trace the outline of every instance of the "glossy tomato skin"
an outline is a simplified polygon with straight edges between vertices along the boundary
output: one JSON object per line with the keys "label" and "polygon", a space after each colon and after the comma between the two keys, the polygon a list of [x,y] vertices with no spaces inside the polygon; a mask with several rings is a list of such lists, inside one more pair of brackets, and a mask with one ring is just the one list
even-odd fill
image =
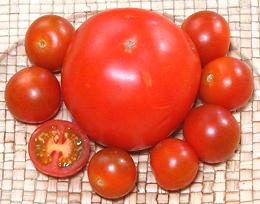
{"label": "glossy tomato skin", "polygon": [[150,157],[150,163],[157,182],[161,187],[167,190],[173,191],[182,189],[188,186],[195,178],[197,174],[199,166],[199,161],[197,156],[194,151],[189,144],[181,140],[172,138],[167,139],[163,140],[154,147],[151,152]]}
{"label": "glossy tomato skin", "polygon": [[95,141],[106,146],[114,146],[133,151],[148,148],[167,136],[176,129],[191,107],[195,98],[198,88],[201,70],[199,59],[196,51],[191,47],[191,43],[182,30],[163,16],[146,10],[128,8],[130,9],[115,9],[99,13],[81,25],[78,30],[65,58],[62,74],[62,89],[66,105],[76,121],[88,134]]}
{"label": "glossy tomato skin", "polygon": [[53,15],[45,15],[35,20],[30,26],[27,31],[25,38],[25,48],[27,55],[32,63],[35,65],[49,69],[51,71],[60,71],[63,61],[65,55],[72,38],[75,32],[74,27],[64,18],[59,16]]}
{"label": "glossy tomato skin", "polygon": [[89,181],[94,191],[98,194],[105,198],[112,199],[117,199],[122,197],[129,193],[134,187],[136,183],[137,175],[137,170],[133,160],[129,154],[125,151],[119,148],[115,148],[109,147],[111,148],[106,148],[101,150],[95,154],[91,159],[88,166],[88,173]]}
{"label": "glossy tomato skin", "polygon": [[73,175],[79,172],[86,164],[89,157],[89,152],[90,150],[88,137],[82,131],[76,124],[68,121],[62,120],[51,120],[42,124],[35,130],[31,136],[29,141],[28,148],[30,158],[36,169],[45,174],[51,176],[61,178],[68,177]]}
{"label": "glossy tomato skin", "polygon": [[240,60],[235,58],[229,57],[223,57],[215,60],[206,65],[203,70],[199,92],[199,96],[204,103],[216,104],[224,107],[229,110],[235,110],[240,108],[244,106],[250,99],[252,95],[253,91],[253,78],[252,73],[248,66]]}
{"label": "glossy tomato skin", "polygon": [[237,122],[231,113],[227,110],[221,106],[205,104],[192,110],[189,114],[185,120],[184,125],[184,136],[186,140],[193,148],[201,160],[208,163],[217,163],[225,161],[230,158],[235,151],[238,146],[240,139],[240,130]]}
{"label": "glossy tomato skin", "polygon": [[21,70],[14,74],[8,82],[6,86],[5,92],[5,96],[6,104],[9,110],[17,120],[27,123],[40,123],[45,121],[55,116],[59,109],[61,104],[61,95],[60,86],[58,81],[54,75],[49,71],[43,68],[39,67],[28,67]]}
{"label": "glossy tomato skin", "polygon": [[193,14],[187,18],[184,22],[182,26],[183,30],[190,36],[196,47],[198,51],[202,65],[204,66],[211,61],[217,58],[222,57],[226,55],[229,49],[230,43],[230,31],[229,26],[225,19],[217,13],[210,11],[200,11]]}

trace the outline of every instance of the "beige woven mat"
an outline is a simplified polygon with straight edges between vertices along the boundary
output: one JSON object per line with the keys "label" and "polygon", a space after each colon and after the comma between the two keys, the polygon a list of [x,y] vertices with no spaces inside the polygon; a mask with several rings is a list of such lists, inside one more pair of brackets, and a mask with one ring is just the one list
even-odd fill
{"label": "beige woven mat", "polygon": [[[188,188],[179,192],[170,193],[163,190],[157,186],[148,163],[148,152],[132,155],[138,167],[139,175],[138,183],[132,194],[116,203],[238,203],[260,203],[260,83],[259,79],[260,67],[260,0],[218,0],[177,0],[173,1],[167,0],[162,1],[156,0],[124,0],[120,1],[112,0],[31,0],[0,0],[0,6],[0,198],[1,204],[18,203],[112,203],[99,197],[91,190],[86,173],[86,169],[71,179],[55,179],[44,175],[35,170],[28,156],[27,147],[27,142],[35,126],[22,124],[13,119],[6,107],[4,99],[4,93],[6,82],[17,70],[29,65],[23,45],[18,46],[17,42],[23,42],[25,33],[30,23],[39,16],[48,13],[53,13],[67,17],[77,27],[87,18],[91,16],[94,11],[117,7],[141,7],[172,15],[180,20],[196,11],[206,9],[217,11],[227,19],[231,28],[232,42],[238,48],[238,52],[244,54],[243,59],[253,64],[254,73],[255,91],[253,99],[244,109],[234,114],[236,118],[240,123],[242,138],[240,148],[228,162],[213,166],[202,164],[196,181]],[[69,115],[64,106],[56,118],[69,119]],[[92,153],[100,148],[92,144]]]}

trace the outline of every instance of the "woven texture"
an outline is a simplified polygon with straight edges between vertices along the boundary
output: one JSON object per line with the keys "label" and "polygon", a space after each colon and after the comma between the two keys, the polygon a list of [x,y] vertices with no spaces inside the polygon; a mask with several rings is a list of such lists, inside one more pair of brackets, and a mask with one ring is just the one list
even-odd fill
{"label": "woven texture", "polygon": [[[110,8],[123,7],[139,7],[159,12],[169,16],[176,16],[172,20],[183,19],[196,11],[207,9],[216,11],[225,17],[229,23],[231,30],[232,43],[237,49],[233,54],[252,65],[254,76],[255,89],[253,98],[246,107],[234,114],[241,127],[241,142],[240,146],[232,158],[225,163],[214,165],[201,164],[197,178],[191,186],[179,192],[166,192],[157,185],[148,162],[149,158],[148,152],[137,153],[132,155],[138,168],[139,176],[137,186],[129,196],[114,203],[237,203],[260,203],[260,76],[260,0],[218,0],[177,0],[173,1],[169,0],[160,1],[156,0],[124,0],[120,1],[112,0],[41,0],[0,0],[0,7],[0,200],[0,204],[15,203],[113,203],[96,195],[91,189],[85,169],[75,176],[69,179],[57,179],[46,176],[36,171],[29,158],[27,148],[27,143],[36,126],[23,124],[15,120],[6,108],[4,93],[6,83],[14,73],[30,64],[26,56],[23,43],[24,36],[29,25],[39,16],[52,13],[66,17],[76,27],[96,12]],[[64,105],[56,118],[59,119],[71,119]],[[91,143],[92,154],[101,148]],[[177,137],[182,137],[180,132]],[[58,79],[61,75],[56,75]]]}

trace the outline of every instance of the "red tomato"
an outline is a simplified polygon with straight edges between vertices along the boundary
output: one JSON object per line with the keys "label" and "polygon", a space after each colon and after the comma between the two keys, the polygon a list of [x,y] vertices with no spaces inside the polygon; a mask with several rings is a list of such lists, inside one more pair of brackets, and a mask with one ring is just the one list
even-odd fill
{"label": "red tomato", "polygon": [[238,59],[230,57],[223,57],[215,60],[206,65],[202,72],[202,76],[199,94],[200,97],[203,102],[213,104],[220,105],[230,110],[234,110],[242,107],[248,102],[252,95],[253,91],[253,77],[251,71],[248,66]]}
{"label": "red tomato", "polygon": [[214,105],[210,105],[206,104],[192,110],[187,117],[184,123],[184,136],[188,143],[192,146],[199,157],[203,161],[209,163],[217,163],[225,161],[233,154],[237,147],[239,143],[240,139],[240,132],[239,127],[237,122],[231,113],[227,110],[220,106]]}
{"label": "red tomato", "polygon": [[88,133],[92,139],[103,145],[120,147],[127,150],[139,150],[152,146],[176,129],[192,106],[198,89],[201,69],[197,54],[191,47],[190,42],[182,30],[165,17],[147,10],[129,8],[127,9],[114,9],[97,14],[81,25],[77,32],[67,53],[62,71],[62,89],[66,105],[79,125]]}
{"label": "red tomato", "polygon": [[199,165],[199,161],[197,156],[190,146],[185,142],[178,139],[169,138],[162,141],[155,146],[152,150],[150,156],[150,163],[151,167],[156,179],[157,183],[163,188],[167,190],[177,190],[182,189],[188,186],[195,178],[197,174]]}
{"label": "red tomato", "polygon": [[89,181],[94,191],[98,194],[105,198],[112,199],[116,199],[124,196],[130,192],[134,187],[136,182],[137,176],[137,170],[133,160],[129,154],[125,151],[118,148],[105,148],[96,153],[91,159],[89,163],[88,169],[88,173]]}
{"label": "red tomato", "polygon": [[49,119],[53,117],[58,111],[60,107],[61,103],[61,95],[59,83],[55,76],[49,71],[43,68],[37,67],[29,67],[21,70],[15,74],[9,81],[6,86],[5,93],[5,98],[8,109],[13,114],[15,118],[23,122],[28,123],[40,123]]}
{"label": "red tomato", "polygon": [[187,32],[187,33],[191,38],[195,45],[199,53],[202,65],[204,66],[209,62],[219,57],[222,57],[226,55],[229,49],[230,41],[230,30],[228,24],[223,17],[216,13],[211,11],[202,11],[195,13],[187,18],[184,22],[182,26],[183,30]]}
{"label": "red tomato", "polygon": [[30,139],[28,147],[30,159],[31,159],[36,169],[45,174],[55,177],[67,177],[75,174],[81,170],[85,166],[89,156],[89,141],[86,135],[73,123],[68,121],[60,120],[50,120],[40,126],[35,130]]}
{"label": "red tomato", "polygon": [[35,65],[49,69],[51,71],[59,71],[62,65],[65,54],[73,36],[75,31],[74,27],[64,18],[59,16],[53,15],[45,15],[35,20],[28,29],[26,34],[25,41],[25,46],[26,52],[31,62]]}

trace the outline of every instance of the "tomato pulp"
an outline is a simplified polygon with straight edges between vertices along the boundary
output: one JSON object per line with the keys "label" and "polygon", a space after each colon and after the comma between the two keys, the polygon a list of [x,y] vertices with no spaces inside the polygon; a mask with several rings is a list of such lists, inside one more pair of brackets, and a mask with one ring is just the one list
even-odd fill
{"label": "tomato pulp", "polygon": [[77,31],[67,52],[62,70],[62,89],[65,103],[75,120],[88,134],[90,138],[103,145],[123,148],[132,151],[148,148],[167,136],[176,129],[192,106],[197,92],[200,78],[201,68],[198,54],[184,32],[168,19],[158,14],[142,9],[125,8],[127,9],[115,9],[99,13],[82,24]]}
{"label": "tomato pulp", "polygon": [[34,132],[30,138],[28,147],[30,158],[35,167],[41,172],[48,175],[55,177],[66,177],[71,176],[75,174],[81,170],[86,164],[89,156],[89,141],[86,135],[79,129],[77,125],[71,122],[63,120],[50,120],[39,126]]}

